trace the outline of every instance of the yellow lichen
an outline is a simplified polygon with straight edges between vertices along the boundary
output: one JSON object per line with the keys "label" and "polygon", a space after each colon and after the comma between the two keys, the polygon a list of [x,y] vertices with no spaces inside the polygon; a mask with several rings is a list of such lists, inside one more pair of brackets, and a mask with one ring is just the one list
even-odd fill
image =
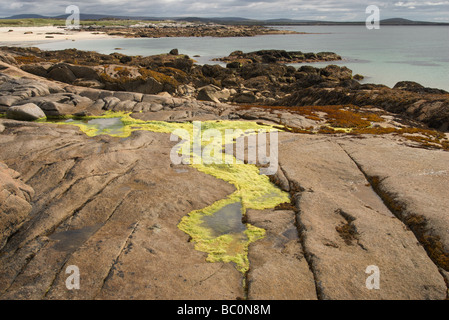
{"label": "yellow lichen", "polygon": [[[268,176],[261,175],[257,166],[245,163],[234,158],[231,164],[205,164],[195,153],[191,152],[190,165],[200,171],[225,181],[235,186],[236,191],[225,199],[220,200],[208,207],[200,210],[193,211],[183,218],[177,227],[191,237],[196,249],[208,254],[207,261],[212,262],[233,262],[238,270],[244,273],[249,269],[249,263],[247,255],[249,244],[263,238],[266,231],[246,223],[245,234],[226,234],[214,237],[210,229],[202,225],[204,216],[211,215],[229,204],[238,202],[242,203],[242,216],[249,209],[261,210],[275,207],[290,200],[288,193],[284,192],[272,184]],[[128,113],[108,112],[102,116],[98,117],[86,117],[78,121],[62,122],[66,125],[75,125],[88,136],[95,136],[99,134],[107,134],[118,137],[129,137],[133,131],[143,130],[166,133],[175,133],[178,128],[190,133],[190,141],[186,140],[183,145],[187,147],[194,141],[194,123],[175,123],[159,121],[144,121],[132,118]],[[238,134],[249,135],[255,134],[260,130],[277,130],[270,126],[244,121],[206,121],[201,123],[201,131],[212,129],[218,130],[223,138],[221,141],[203,142],[203,147],[208,143],[222,147],[226,144],[233,143],[236,137],[225,133],[230,129]],[[106,131],[99,131],[98,126],[89,124],[87,120],[100,118],[120,118],[123,126],[119,133],[112,134]]]}

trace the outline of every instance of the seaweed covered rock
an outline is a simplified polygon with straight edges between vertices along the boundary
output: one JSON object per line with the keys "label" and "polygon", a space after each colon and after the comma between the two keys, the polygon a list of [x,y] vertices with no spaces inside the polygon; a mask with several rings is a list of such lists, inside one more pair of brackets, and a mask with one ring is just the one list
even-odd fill
{"label": "seaweed covered rock", "polygon": [[322,61],[332,61],[341,60],[341,56],[337,55],[336,53],[330,52],[308,53],[304,53],[300,51],[272,50],[259,50],[254,52],[244,53],[241,51],[234,51],[227,57],[213,59],[216,61],[220,61],[228,63],[239,62],[244,64],[253,63],[279,63],[283,64],[292,63],[317,62]]}

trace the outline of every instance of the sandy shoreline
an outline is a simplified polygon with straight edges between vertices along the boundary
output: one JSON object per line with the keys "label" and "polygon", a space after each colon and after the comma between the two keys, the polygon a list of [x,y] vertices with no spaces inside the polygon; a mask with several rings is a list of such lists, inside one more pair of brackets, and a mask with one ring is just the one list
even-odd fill
{"label": "sandy shoreline", "polygon": [[45,27],[0,27],[0,45],[5,45],[9,46],[38,44],[42,43],[58,41],[68,41],[85,40],[100,39],[115,38],[118,36],[110,36],[103,32],[91,31],[79,31],[69,30],[59,27],[47,26]]}

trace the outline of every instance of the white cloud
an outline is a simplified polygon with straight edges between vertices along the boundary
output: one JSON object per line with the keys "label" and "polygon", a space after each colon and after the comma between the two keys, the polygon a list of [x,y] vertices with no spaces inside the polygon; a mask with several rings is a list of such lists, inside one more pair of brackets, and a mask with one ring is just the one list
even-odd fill
{"label": "white cloud", "polygon": [[[374,4],[380,7],[382,18],[400,17],[418,20],[426,20],[433,21],[447,17],[449,10],[449,1],[436,0],[432,1],[427,1],[357,0],[324,0],[320,1],[312,0],[153,0],[149,1],[135,0],[77,0],[72,3],[80,7],[82,13],[88,13],[118,15],[132,15],[160,17],[181,16],[200,16],[204,17],[235,16],[258,19],[284,18],[299,19],[323,19],[339,21],[348,20],[355,20],[364,21],[366,17],[365,10],[368,5]],[[7,0],[0,0],[0,16],[8,16],[16,14],[33,13],[49,16],[61,15],[65,13],[65,8],[68,4],[67,0],[17,0],[13,1]]]}
{"label": "white cloud", "polygon": [[407,7],[409,8],[414,7],[414,8],[418,7],[422,7],[441,6],[447,6],[449,5],[449,1],[432,2],[428,1],[424,2],[417,2],[413,1],[405,2],[399,1],[401,2],[396,2],[394,5],[397,7]]}

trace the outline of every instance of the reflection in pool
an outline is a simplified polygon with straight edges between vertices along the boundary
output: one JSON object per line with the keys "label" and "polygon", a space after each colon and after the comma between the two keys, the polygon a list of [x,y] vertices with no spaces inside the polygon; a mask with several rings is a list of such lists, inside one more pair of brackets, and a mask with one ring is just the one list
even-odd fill
{"label": "reflection in pool", "polygon": [[79,120],[69,119],[64,123],[75,125],[80,125],[84,126],[91,131],[95,131],[93,135],[120,135],[124,134],[124,130],[125,126],[120,117],[113,118],[99,118]]}
{"label": "reflection in pool", "polygon": [[203,222],[200,226],[210,229],[213,237],[218,237],[222,235],[229,234],[237,235],[242,234],[242,238],[246,238],[243,232],[246,230],[246,226],[242,222],[242,206],[241,202],[235,202],[237,203],[232,203],[218,210],[211,215],[207,215],[202,218]]}

